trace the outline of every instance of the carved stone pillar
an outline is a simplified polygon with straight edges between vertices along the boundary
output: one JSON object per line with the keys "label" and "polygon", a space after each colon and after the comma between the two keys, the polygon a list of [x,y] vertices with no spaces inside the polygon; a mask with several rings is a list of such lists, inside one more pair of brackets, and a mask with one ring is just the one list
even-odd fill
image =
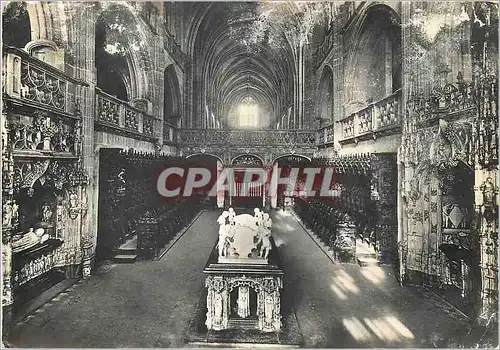
{"label": "carved stone pillar", "polygon": [[14,186],[13,179],[13,160],[8,141],[8,131],[7,115],[4,108],[2,111],[2,200],[2,297],[3,325],[3,334],[7,334],[11,319],[11,314],[13,301],[12,282],[12,252],[11,245],[12,231],[18,224],[18,220],[17,205],[13,199]]}
{"label": "carved stone pillar", "polygon": [[260,331],[268,332],[279,331],[281,328],[281,315],[280,288],[282,288],[282,279],[278,277],[276,278],[265,278],[262,283],[261,289],[258,295],[258,307],[257,311],[258,315],[258,326]]}

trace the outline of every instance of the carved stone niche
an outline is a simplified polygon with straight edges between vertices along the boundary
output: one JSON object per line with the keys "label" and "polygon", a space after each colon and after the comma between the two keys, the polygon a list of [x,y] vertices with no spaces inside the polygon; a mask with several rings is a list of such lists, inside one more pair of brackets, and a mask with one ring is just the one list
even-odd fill
{"label": "carved stone niche", "polygon": [[64,51],[58,48],[58,46],[52,41],[39,39],[39,40],[32,41],[27,44],[24,49],[31,55],[61,70],[64,70]]}
{"label": "carved stone niche", "polygon": [[479,284],[474,279],[478,272],[479,243],[477,233],[473,230],[474,200],[474,172],[463,163],[459,163],[456,167],[444,170],[440,174],[441,199],[442,233],[442,241],[439,248],[447,258],[448,283],[459,291],[462,299],[467,302],[473,295]]}
{"label": "carved stone niche", "polygon": [[472,227],[472,215],[474,211],[474,173],[466,165],[460,164],[454,168],[445,170],[441,172],[440,180],[442,209],[442,227],[444,231],[449,230],[470,230]]}

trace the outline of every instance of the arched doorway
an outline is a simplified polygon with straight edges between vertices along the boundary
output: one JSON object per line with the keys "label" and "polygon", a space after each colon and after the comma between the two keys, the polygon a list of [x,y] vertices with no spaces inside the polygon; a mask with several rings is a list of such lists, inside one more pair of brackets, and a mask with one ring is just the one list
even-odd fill
{"label": "arched doorway", "polygon": [[231,165],[233,172],[233,180],[231,192],[228,194],[231,206],[238,208],[249,210],[256,208],[262,208],[265,201],[264,166],[263,161],[259,156],[248,154],[238,156],[233,159]]}
{"label": "arched doorway", "polygon": [[334,104],[333,97],[333,73],[331,69],[328,65],[325,65],[322,74],[319,87],[318,116],[317,114],[320,125],[324,123],[328,123],[334,120],[333,111]]}
{"label": "arched doorway", "polygon": [[180,93],[179,83],[175,69],[173,65],[166,66],[164,73],[164,121],[180,127],[181,96]]}

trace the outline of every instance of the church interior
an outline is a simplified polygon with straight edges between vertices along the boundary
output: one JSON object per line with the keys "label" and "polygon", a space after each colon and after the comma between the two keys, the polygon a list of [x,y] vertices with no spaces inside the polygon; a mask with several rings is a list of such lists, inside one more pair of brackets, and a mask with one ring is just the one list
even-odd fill
{"label": "church interior", "polygon": [[[2,1],[2,345],[8,347],[289,347],[350,348],[369,347],[498,347],[498,3],[485,1],[451,2],[386,1],[134,2]],[[329,197],[303,195],[304,191],[281,186],[273,193],[264,181],[253,187],[245,174],[251,170],[270,172],[300,168],[328,169],[334,178]],[[215,181],[229,168],[233,175],[226,188],[217,188],[216,195],[200,185],[188,196],[167,197],[160,195],[157,184],[164,168],[207,169]]]}

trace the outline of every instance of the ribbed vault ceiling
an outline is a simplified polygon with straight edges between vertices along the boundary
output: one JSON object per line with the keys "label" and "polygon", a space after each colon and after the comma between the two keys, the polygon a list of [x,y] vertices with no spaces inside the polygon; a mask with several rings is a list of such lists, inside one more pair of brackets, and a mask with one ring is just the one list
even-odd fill
{"label": "ribbed vault ceiling", "polygon": [[[218,2],[209,5],[198,28],[194,46],[194,55],[196,75],[194,91],[200,91],[194,98],[197,105],[196,115],[203,113],[206,103],[213,114],[223,120],[227,118],[229,111],[246,96],[252,96],[262,106],[271,111],[271,118],[279,117],[284,111],[293,94],[294,67],[293,58],[293,51],[281,33],[283,41],[269,46],[265,39],[247,45],[249,37],[254,29],[255,13],[258,3],[236,3]],[[275,120],[270,120],[271,126]]]}

